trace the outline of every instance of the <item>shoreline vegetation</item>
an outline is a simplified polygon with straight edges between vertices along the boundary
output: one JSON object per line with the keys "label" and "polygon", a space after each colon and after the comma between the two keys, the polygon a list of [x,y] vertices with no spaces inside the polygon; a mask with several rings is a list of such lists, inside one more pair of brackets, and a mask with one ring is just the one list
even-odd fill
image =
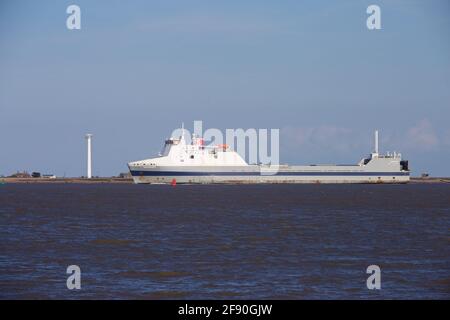
{"label": "shoreline vegetation", "polygon": [[[0,184],[24,184],[49,183],[53,184],[58,183],[62,184],[65,183],[88,184],[133,184],[132,178],[109,177],[89,178],[91,179],[83,178],[19,178],[3,177],[5,178],[0,178]],[[418,177],[411,177],[410,184],[423,183],[450,183],[450,177],[428,177],[424,178]]]}

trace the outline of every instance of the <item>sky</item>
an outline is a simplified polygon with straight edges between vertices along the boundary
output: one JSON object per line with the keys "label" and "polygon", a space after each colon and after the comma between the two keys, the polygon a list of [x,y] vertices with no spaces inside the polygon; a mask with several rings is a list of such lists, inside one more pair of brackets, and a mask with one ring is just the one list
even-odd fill
{"label": "sky", "polygon": [[[36,171],[64,176],[82,176],[86,174],[86,148],[85,133],[93,133],[93,175],[109,176],[128,171],[125,163],[154,156],[161,149],[164,139],[184,121],[186,129],[193,130],[193,120],[203,120],[203,128],[273,128],[280,129],[280,157],[282,163],[299,164],[324,163],[356,163],[373,150],[373,130],[380,130],[380,151],[398,151],[409,161],[413,176],[426,172],[434,176],[450,176],[450,2],[446,0],[417,1],[413,0],[281,1],[102,1],[46,1],[2,0],[0,4],[0,175],[8,175],[19,170]],[[67,6],[75,4],[81,8],[81,30],[70,30],[66,28]],[[381,10],[381,30],[369,30],[366,26],[367,6],[377,4]]]}

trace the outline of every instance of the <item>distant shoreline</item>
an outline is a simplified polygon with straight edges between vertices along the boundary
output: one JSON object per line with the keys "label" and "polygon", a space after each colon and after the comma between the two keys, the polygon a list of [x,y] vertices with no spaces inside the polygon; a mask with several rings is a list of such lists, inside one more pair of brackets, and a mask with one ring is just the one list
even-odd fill
{"label": "distant shoreline", "polygon": [[[85,184],[132,184],[133,182],[132,178],[106,177],[86,179],[88,178],[14,178],[6,177],[4,178],[0,178],[0,184],[10,184],[8,183],[17,184],[46,184],[58,184],[56,183],[64,184],[68,183]],[[450,183],[450,177],[430,177],[426,178],[412,177],[409,183],[414,184],[444,183]]]}
{"label": "distant shoreline", "polygon": [[132,178],[105,177],[88,179],[86,178],[11,178],[7,177],[5,178],[0,178],[0,182],[6,183],[21,184],[28,184],[51,183],[69,183],[90,184],[113,183],[115,184],[124,183],[132,184],[133,182]]}
{"label": "distant shoreline", "polygon": [[421,184],[422,183],[450,183],[450,177],[431,177],[425,178],[415,177],[411,177],[410,183],[416,184],[417,183]]}

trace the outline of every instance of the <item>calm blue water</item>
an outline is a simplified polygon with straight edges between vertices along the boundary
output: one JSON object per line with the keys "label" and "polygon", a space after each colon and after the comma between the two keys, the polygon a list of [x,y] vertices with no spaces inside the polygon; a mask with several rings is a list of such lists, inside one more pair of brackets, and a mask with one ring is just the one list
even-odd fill
{"label": "calm blue water", "polygon": [[[0,298],[21,299],[25,298],[152,299],[263,299],[267,298],[310,299],[376,298],[387,299],[450,298],[450,184],[373,185],[226,185],[155,186],[111,184],[41,184],[20,185],[8,184],[0,186]],[[81,267],[81,290],[69,291],[66,286],[66,267],[75,264]],[[368,290],[366,286],[366,267],[373,264],[381,266],[381,290]]]}

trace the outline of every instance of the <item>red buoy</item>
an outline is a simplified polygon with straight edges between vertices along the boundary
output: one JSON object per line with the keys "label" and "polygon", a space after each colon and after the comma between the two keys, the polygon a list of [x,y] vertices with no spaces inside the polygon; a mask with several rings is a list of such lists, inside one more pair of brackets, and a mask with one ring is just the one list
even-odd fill
{"label": "red buoy", "polygon": [[176,186],[176,179],[172,179],[171,184],[172,186]]}

